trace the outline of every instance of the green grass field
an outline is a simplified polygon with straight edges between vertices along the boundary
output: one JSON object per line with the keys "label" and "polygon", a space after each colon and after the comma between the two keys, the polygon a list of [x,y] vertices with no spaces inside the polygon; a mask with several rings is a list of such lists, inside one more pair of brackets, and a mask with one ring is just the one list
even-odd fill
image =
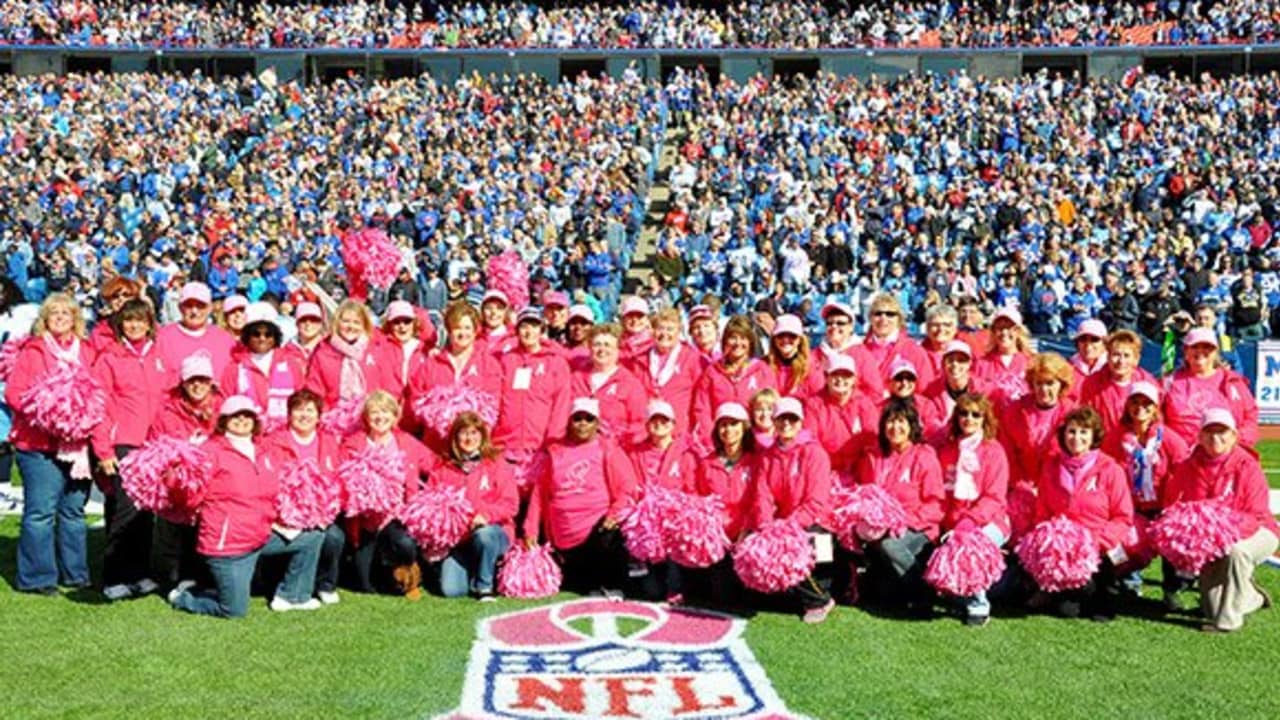
{"label": "green grass field", "polygon": [[[532,605],[508,600],[492,604],[429,597],[418,603],[345,593],[341,604],[312,613],[272,614],[257,597],[246,621],[230,622],[194,617],[170,610],[158,596],[109,606],[90,590],[49,598],[20,595],[12,591],[18,519],[5,518],[0,525],[0,687],[0,717],[28,720],[36,718],[418,718],[456,707],[477,619]],[[1280,610],[1253,615],[1244,631],[1230,636],[1204,635],[1192,615],[1163,615],[1157,610],[1158,587],[1149,581],[1142,603],[1129,605],[1110,625],[999,613],[985,629],[966,628],[950,617],[924,622],[880,618],[858,609],[840,607],[824,625],[809,628],[790,615],[758,614],[748,622],[747,641],[789,709],[817,718],[996,717],[1108,718],[1112,717],[1265,718],[1280,712],[1273,683],[1280,632]],[[1280,598],[1280,570],[1260,568],[1257,578]],[[1280,442],[1262,448],[1268,468],[1280,468]],[[94,557],[100,556],[101,532],[91,535]]]}

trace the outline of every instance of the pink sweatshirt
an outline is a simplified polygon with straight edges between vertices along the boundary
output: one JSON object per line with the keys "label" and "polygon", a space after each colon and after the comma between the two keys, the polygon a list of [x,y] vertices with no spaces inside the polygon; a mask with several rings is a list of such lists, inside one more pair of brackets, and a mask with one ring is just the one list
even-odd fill
{"label": "pink sweatshirt", "polygon": [[500,413],[493,434],[495,443],[507,450],[524,451],[536,451],[564,437],[572,399],[569,366],[561,355],[548,347],[542,347],[537,353],[520,348],[500,358],[501,376]]}
{"label": "pink sweatshirt", "polygon": [[1062,485],[1059,468],[1063,458],[1059,453],[1044,464],[1037,487],[1035,523],[1043,522],[1059,515],[1064,516],[1082,525],[1092,533],[1100,552],[1104,553],[1123,543],[1133,525],[1133,505],[1123,470],[1106,454],[1099,452],[1094,466],[1078,478],[1073,489],[1069,490]]}
{"label": "pink sweatshirt", "polygon": [[[331,409],[337,406],[341,399],[341,369],[344,356],[326,339],[320,343],[312,354],[306,373],[305,387],[320,395],[324,399],[325,409]],[[393,378],[388,378],[379,362],[379,354],[375,342],[371,339],[366,348],[360,364],[363,371],[366,395],[376,390],[382,389],[394,392],[395,383]]]}
{"label": "pink sweatshirt", "polygon": [[877,450],[864,454],[857,475],[860,483],[879,485],[897,499],[907,514],[909,528],[924,533],[932,542],[939,538],[940,523],[944,516],[944,489],[941,470],[935,450],[927,444],[913,444],[904,451],[884,454]]}
{"label": "pink sweatshirt", "polygon": [[825,342],[811,352],[810,363],[824,378],[827,367],[826,359],[828,355],[837,352],[847,355],[855,361],[858,379],[858,391],[877,402],[882,401],[886,394],[886,384],[876,359],[868,350],[863,343],[855,341],[841,350],[835,350]]}
{"label": "pink sweatshirt", "polygon": [[518,491],[510,465],[500,455],[492,458],[461,466],[451,461],[445,461],[438,465],[432,475],[432,482],[465,489],[466,496],[478,516],[483,516],[486,523],[500,526],[507,535],[510,542],[515,543],[514,521],[519,505]]}
{"label": "pink sweatshirt", "polygon": [[633,358],[626,365],[640,381],[648,398],[660,398],[671,404],[676,414],[676,433],[682,434],[691,428],[691,417],[694,388],[704,369],[704,364],[699,352],[691,346],[683,343],[678,345],[665,355],[659,355],[656,347]]}
{"label": "pink sweatshirt", "polygon": [[635,475],[642,486],[654,483],[668,489],[695,492],[698,459],[689,448],[687,438],[677,438],[665,449],[657,447],[649,439],[628,449],[627,454],[633,465]]}
{"label": "pink sweatshirt", "polygon": [[[959,441],[949,440],[938,453],[938,460],[942,471],[945,496],[944,515],[941,525],[943,531],[953,530],[963,522],[980,529],[989,524],[995,524],[1007,539],[1012,535],[1010,522],[1007,512],[1007,502],[1009,479],[1009,467],[1004,449],[997,441],[983,439],[976,449],[976,467],[962,467]],[[970,480],[964,480],[961,476],[967,474]]]}
{"label": "pink sweatshirt", "polygon": [[1269,489],[1258,458],[1248,449],[1238,446],[1220,458],[1212,458],[1199,447],[1173,472],[1163,500],[1166,507],[1176,502],[1212,499],[1220,499],[1236,512],[1242,539],[1250,537],[1261,527],[1280,538],[1280,527],[1269,509]]}
{"label": "pink sweatshirt", "polygon": [[138,347],[127,347],[119,341],[107,346],[94,363],[93,374],[106,392],[106,418],[94,431],[91,442],[97,458],[113,458],[115,445],[139,446],[147,439],[148,431],[163,401],[170,374],[153,342],[148,340]]}
{"label": "pink sweatshirt", "polygon": [[830,527],[831,466],[826,453],[818,442],[803,430],[798,438],[789,443],[777,442],[762,453],[755,486],[753,513],[750,529],[758,529],[770,520],[792,518],[806,528],[813,526]]}
{"label": "pink sweatshirt", "polygon": [[213,470],[201,495],[193,499],[198,509],[197,551],[202,555],[210,557],[232,557],[248,553],[262,546],[269,537],[276,514],[276,499],[278,492],[277,469],[265,452],[256,451],[253,459],[234,449],[226,437],[219,435],[203,446],[212,458]]}
{"label": "pink sweatshirt", "polygon": [[722,360],[707,366],[694,389],[692,410],[694,423],[694,430],[699,440],[709,444],[714,424],[714,413],[722,403],[735,402],[749,408],[751,397],[761,390],[768,388],[776,388],[776,375],[768,364],[758,359],[750,359],[740,373],[735,376],[727,374]]}
{"label": "pink sweatshirt", "polygon": [[238,342],[226,331],[209,322],[199,333],[193,333],[179,322],[162,326],[157,330],[156,344],[170,377],[166,382],[166,388],[177,385],[180,381],[181,364],[184,359],[201,351],[207,352],[211,358],[215,380],[222,377],[225,367],[230,361],[232,350]]}
{"label": "pink sweatshirt", "polygon": [[537,480],[523,525],[523,533],[526,538],[537,537],[541,528],[555,548],[565,550],[579,546],[586,540],[598,522],[605,517],[617,519],[637,484],[631,464],[623,453],[609,441],[599,437],[589,442],[579,444],[555,443],[548,450],[548,461],[544,473]]}
{"label": "pink sweatshirt", "polygon": [[860,394],[854,393],[844,405],[837,404],[836,399],[825,391],[806,400],[804,425],[817,439],[828,454],[834,471],[838,473],[852,473],[861,452],[875,444],[878,433],[879,412],[874,403]]}
{"label": "pink sweatshirt", "polygon": [[[58,441],[32,425],[28,416],[18,409],[22,395],[58,366],[58,361],[48,349],[43,338],[32,336],[22,340],[9,380],[5,385],[5,402],[13,411],[13,424],[9,440],[18,450],[42,452],[49,452],[57,449]],[[80,365],[86,372],[91,372],[96,357],[88,341],[81,341],[78,353]]]}
{"label": "pink sweatshirt", "polygon": [[647,435],[645,427],[648,397],[643,385],[631,372],[620,366],[596,388],[592,386],[593,369],[589,368],[573,372],[571,376],[570,402],[578,397],[591,397],[598,400],[600,408],[600,432],[623,446],[640,441]]}
{"label": "pink sweatshirt", "polygon": [[1078,395],[1080,404],[1092,407],[1099,412],[1103,422],[1104,437],[1118,431],[1128,397],[1133,383],[1138,382],[1156,382],[1153,376],[1145,370],[1138,368],[1128,383],[1119,385],[1109,367],[1104,369],[1086,378],[1080,386]]}
{"label": "pink sweatshirt", "polygon": [[266,410],[271,417],[283,420],[287,419],[287,402],[290,395],[304,386],[306,376],[303,361],[297,353],[277,349],[271,353],[266,373],[254,360],[253,355],[243,345],[237,345],[232,352],[231,359],[224,371],[219,386],[226,395],[243,395],[252,398],[259,408]]}
{"label": "pink sweatshirt", "polygon": [[759,460],[756,454],[745,452],[731,468],[725,460],[713,452],[703,458],[698,464],[696,484],[698,493],[705,496],[717,495],[725,502],[725,530],[730,539],[736,540],[751,520],[754,499],[751,492],[754,483]]}
{"label": "pink sweatshirt", "polygon": [[1253,393],[1245,379],[1237,373],[1223,367],[1207,378],[1197,378],[1186,370],[1179,370],[1166,385],[1162,413],[1165,424],[1184,439],[1189,446],[1196,443],[1201,419],[1205,410],[1212,408],[1225,408],[1230,410],[1237,423],[1240,443],[1248,447],[1254,447],[1259,439],[1258,410]]}
{"label": "pink sweatshirt", "polygon": [[1003,411],[999,419],[1000,441],[1005,448],[1009,462],[1011,483],[1036,483],[1040,476],[1041,468],[1049,459],[1060,452],[1057,436],[1058,429],[1067,413],[1072,409],[1065,399],[1052,408],[1044,409],[1037,407],[1031,396],[1026,396]]}
{"label": "pink sweatshirt", "polygon": [[894,362],[900,359],[911,362],[917,372],[918,388],[927,387],[933,379],[932,365],[927,353],[912,339],[904,332],[900,332],[892,342],[881,342],[868,335],[862,345],[874,360],[880,376],[887,387],[890,380],[889,373]]}

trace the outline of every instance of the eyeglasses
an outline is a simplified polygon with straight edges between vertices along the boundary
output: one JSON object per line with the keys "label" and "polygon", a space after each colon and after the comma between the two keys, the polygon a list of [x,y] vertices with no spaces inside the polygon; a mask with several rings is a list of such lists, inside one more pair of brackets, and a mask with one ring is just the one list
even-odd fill
{"label": "eyeglasses", "polygon": [[957,409],[956,413],[958,417],[962,418],[979,419],[983,419],[983,412],[976,410],[961,410]]}
{"label": "eyeglasses", "polygon": [[571,417],[571,422],[575,423],[593,423],[597,420],[594,416],[588,415],[582,414],[584,415],[575,415]]}
{"label": "eyeglasses", "polygon": [[846,327],[852,325],[852,321],[848,319],[841,319],[839,320],[834,320],[828,321],[828,326],[835,327]]}

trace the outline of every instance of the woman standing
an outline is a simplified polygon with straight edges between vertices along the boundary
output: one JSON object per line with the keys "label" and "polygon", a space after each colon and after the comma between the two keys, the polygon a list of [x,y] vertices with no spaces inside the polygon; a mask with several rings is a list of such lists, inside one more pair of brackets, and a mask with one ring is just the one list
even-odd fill
{"label": "woman standing", "polygon": [[18,453],[18,465],[23,479],[24,501],[19,541],[16,584],[19,591],[56,596],[58,585],[74,588],[86,587],[90,582],[87,554],[84,509],[89,490],[90,471],[87,452],[40,430],[28,413],[19,408],[22,395],[59,367],[77,367],[87,371],[93,364],[94,352],[84,339],[86,326],[79,307],[71,297],[60,293],[49,296],[43,303],[31,336],[23,341],[5,390],[5,402],[14,410],[12,442]]}
{"label": "woman standing", "polygon": [[[974,374],[989,386],[991,396],[999,411],[1028,394],[1029,337],[1020,312],[1015,308],[1004,307],[997,311],[993,317],[990,330],[990,344],[984,355],[975,362]],[[1071,388],[1069,383],[1063,394]]]}
{"label": "woman standing", "polygon": [[510,465],[504,460],[490,442],[489,428],[477,414],[465,411],[455,419],[450,431],[448,457],[433,473],[432,482],[464,489],[468,500],[475,511],[470,532],[441,563],[440,580],[442,594],[446,597],[459,597],[470,593],[482,601],[492,599],[495,585],[496,565],[514,541],[514,520],[519,502],[517,489]]}
{"label": "woman standing", "polygon": [[252,577],[260,556],[288,555],[288,568],[269,605],[273,611],[314,610],[321,604],[311,597],[321,542],[320,532],[292,531],[274,526],[278,485],[274,463],[254,443],[258,428],[257,409],[248,397],[231,396],[221,406],[214,438],[204,447],[212,458],[212,471],[197,505],[199,510],[198,551],[204,558],[215,583],[211,591],[199,592],[182,583],[168,595],[171,606],[191,613],[235,619],[247,615]]}
{"label": "woman standing", "polygon": [[756,393],[767,388],[776,388],[776,376],[771,366],[752,356],[758,343],[750,320],[744,316],[733,316],[725,326],[721,342],[722,354],[719,360],[707,366],[695,387],[693,397],[694,441],[696,445],[705,447],[710,441],[713,424],[713,411],[723,403],[730,402],[747,405]]}
{"label": "woman standing", "polygon": [[904,311],[897,297],[888,293],[880,293],[872,299],[869,311],[869,331],[863,345],[875,361],[882,381],[891,380],[891,370],[898,361],[905,361],[913,366],[917,373],[926,373],[923,378],[918,376],[923,387],[929,385],[933,379],[929,373],[931,366],[928,356],[921,346],[908,336],[904,326]]}
{"label": "woman standing", "polygon": [[[497,401],[501,394],[503,379],[498,359],[477,345],[480,315],[474,307],[459,300],[448,305],[444,313],[444,324],[447,336],[447,347],[433,349],[428,352],[423,367],[411,376],[409,393],[411,406],[433,389],[440,386],[461,385],[487,393]],[[424,441],[443,455],[447,448],[444,438],[432,437],[433,433],[425,431]]]}
{"label": "woman standing", "polygon": [[693,390],[705,366],[705,362],[695,347],[681,342],[681,320],[678,310],[669,308],[659,311],[652,317],[653,343],[651,348],[639,355],[628,366],[640,380],[648,397],[662,399],[671,404],[676,414],[676,433],[685,434],[690,429]]}
{"label": "woman standing", "polygon": [[311,356],[318,345],[323,341],[325,332],[324,315],[319,305],[313,302],[301,302],[296,308],[294,312],[295,325],[297,330],[297,337],[286,345],[286,350],[296,354],[300,357],[304,367],[308,364]]}
{"label": "woman standing", "polygon": [[848,355],[838,354],[828,360],[826,370],[826,386],[821,392],[809,398],[805,405],[806,426],[828,453],[833,471],[840,476],[852,479],[854,469],[861,454],[874,440],[879,414],[876,404],[857,391],[856,365]]}
{"label": "woman standing", "polygon": [[374,326],[372,314],[364,304],[354,300],[345,300],[335,312],[334,328],[327,340],[320,344],[312,356],[307,371],[305,387],[321,396],[327,408],[335,409],[342,403],[350,406],[363,402],[368,394],[385,386],[372,337]]}
{"label": "woman standing", "polygon": [[306,378],[304,365],[299,355],[281,350],[283,338],[276,310],[266,303],[254,303],[245,311],[245,321],[239,333],[240,342],[232,351],[231,360],[224,372],[219,385],[229,394],[249,397],[265,413],[261,419],[268,432],[284,427],[288,421],[288,400],[295,392],[303,387]]}
{"label": "woman standing", "polygon": [[387,379],[387,390],[403,401],[406,396],[405,391],[411,379],[419,374],[426,361],[425,344],[420,338],[422,334],[422,323],[411,304],[402,300],[395,300],[387,306],[381,333],[375,341],[380,356],[379,360]]}
{"label": "woman standing", "polygon": [[[1060,450],[1055,435],[1070,408],[1065,396],[1073,382],[1073,371],[1061,356],[1051,353],[1042,353],[1035,356],[1026,367],[1025,381],[1031,388],[1031,393],[1008,406],[1001,415],[1000,438],[1008,456],[1012,486],[1037,483],[1044,464]],[[1023,528],[1015,528],[1016,535]]]}
{"label": "woman standing", "polygon": [[612,323],[593,327],[590,334],[591,362],[589,367],[578,369],[572,373],[570,387],[571,397],[589,397],[598,401],[600,407],[599,428],[601,434],[622,445],[640,441],[645,435],[644,425],[647,402],[644,387],[631,372],[620,366],[620,328]]}
{"label": "woman standing", "polygon": [[1184,363],[1168,384],[1163,407],[1163,416],[1170,430],[1180,436],[1188,446],[1197,442],[1200,422],[1207,409],[1224,408],[1230,411],[1236,423],[1238,442],[1248,447],[1255,447],[1259,437],[1257,404],[1246,379],[1223,365],[1220,358],[1217,335],[1212,329],[1197,328],[1186,334],[1184,341]]}
{"label": "woman standing", "polygon": [[[978,529],[998,546],[1003,546],[1012,534],[1006,509],[1009,475],[1008,461],[1003,447],[996,441],[997,423],[991,401],[982,395],[965,394],[957,398],[950,423],[948,439],[939,452],[945,498],[941,529],[943,533]],[[984,591],[964,599],[966,624],[979,626],[987,624],[990,614],[990,604]]]}
{"label": "woman standing", "polygon": [[800,318],[794,315],[786,314],[778,317],[771,335],[768,361],[777,376],[778,390],[784,396],[792,396],[804,401],[824,388],[823,368],[815,365]]}

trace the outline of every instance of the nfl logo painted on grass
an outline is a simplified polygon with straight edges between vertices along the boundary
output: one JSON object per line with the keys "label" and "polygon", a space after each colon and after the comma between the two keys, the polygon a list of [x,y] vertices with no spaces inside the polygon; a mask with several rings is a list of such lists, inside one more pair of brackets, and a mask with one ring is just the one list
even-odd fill
{"label": "nfl logo painted on grass", "polygon": [[[582,718],[649,718],[782,720],[800,717],[787,712],[742,637],[745,621],[718,613],[633,602],[579,600],[483,619],[470,657],[460,709],[446,717],[455,720]],[[621,624],[641,628],[624,637]]]}

